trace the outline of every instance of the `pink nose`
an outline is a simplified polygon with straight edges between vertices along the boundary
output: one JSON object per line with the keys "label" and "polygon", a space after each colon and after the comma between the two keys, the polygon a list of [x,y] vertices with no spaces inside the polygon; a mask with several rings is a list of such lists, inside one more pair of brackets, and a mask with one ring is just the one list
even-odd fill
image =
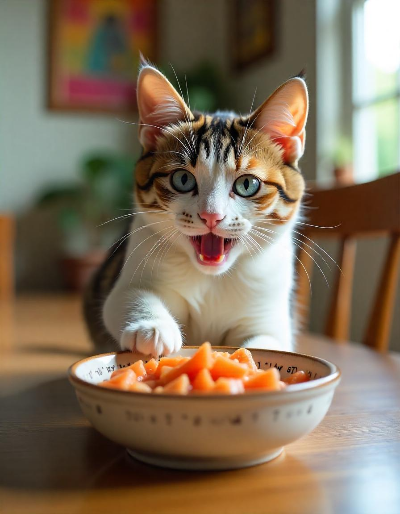
{"label": "pink nose", "polygon": [[199,216],[206,225],[207,227],[211,229],[215,227],[219,222],[223,220],[225,216],[221,214],[217,213],[213,213],[203,212],[199,214]]}

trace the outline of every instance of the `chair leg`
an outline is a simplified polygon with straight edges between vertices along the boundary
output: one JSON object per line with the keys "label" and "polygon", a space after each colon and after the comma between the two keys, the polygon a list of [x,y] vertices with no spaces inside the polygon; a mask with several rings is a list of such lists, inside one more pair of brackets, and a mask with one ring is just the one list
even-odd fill
{"label": "chair leg", "polygon": [[380,352],[386,352],[388,348],[389,337],[396,294],[397,280],[399,270],[400,256],[400,234],[393,234],[390,244],[372,311],[368,323],[363,342],[372,348]]}
{"label": "chair leg", "polygon": [[356,249],[356,240],[349,237],[347,237],[341,240],[341,245],[339,263],[341,270],[338,274],[328,316],[325,332],[326,335],[338,341],[347,341],[349,338],[349,331],[351,315],[351,305],[353,277]]}

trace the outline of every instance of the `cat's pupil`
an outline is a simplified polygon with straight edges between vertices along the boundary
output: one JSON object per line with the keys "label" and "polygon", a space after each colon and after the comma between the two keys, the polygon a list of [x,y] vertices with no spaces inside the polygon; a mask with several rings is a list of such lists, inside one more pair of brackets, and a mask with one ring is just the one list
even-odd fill
{"label": "cat's pupil", "polygon": [[182,184],[185,185],[188,180],[188,178],[187,174],[184,174],[181,179]]}
{"label": "cat's pupil", "polygon": [[246,178],[244,182],[244,186],[246,190],[248,190],[250,183],[249,185],[249,180]]}

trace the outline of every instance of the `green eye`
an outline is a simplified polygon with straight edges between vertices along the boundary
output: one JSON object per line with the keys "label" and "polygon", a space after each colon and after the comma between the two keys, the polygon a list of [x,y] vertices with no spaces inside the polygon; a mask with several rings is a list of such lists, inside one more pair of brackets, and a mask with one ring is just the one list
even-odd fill
{"label": "green eye", "polygon": [[194,190],[196,186],[196,180],[193,174],[186,170],[183,169],[175,171],[172,175],[171,180],[171,184],[173,188],[179,192],[185,193]]}
{"label": "green eye", "polygon": [[244,197],[250,197],[256,194],[260,187],[260,180],[252,175],[241,175],[234,183],[233,188],[233,192],[238,195]]}

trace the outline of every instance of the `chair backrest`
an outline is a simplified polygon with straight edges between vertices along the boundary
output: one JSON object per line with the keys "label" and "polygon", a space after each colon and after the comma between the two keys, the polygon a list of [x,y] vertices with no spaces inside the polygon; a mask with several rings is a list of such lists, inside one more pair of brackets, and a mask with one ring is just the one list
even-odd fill
{"label": "chair backrest", "polygon": [[[326,324],[325,334],[338,341],[345,341],[349,339],[349,332],[352,288],[357,238],[385,235],[389,236],[389,246],[384,266],[363,340],[365,344],[384,353],[388,346],[395,299],[400,257],[400,171],[372,182],[331,189],[310,190],[310,199],[307,203],[306,220],[307,225],[303,225],[302,231],[304,240],[298,255],[298,273],[299,277],[297,295],[300,316],[307,325],[309,311],[310,297],[309,278],[312,272],[313,262],[310,248],[315,244],[312,240],[319,237],[332,237],[340,240],[340,252],[338,262],[341,272],[337,273],[336,282]],[[331,227],[323,232],[318,227]]]}
{"label": "chair backrest", "polygon": [[13,253],[14,243],[14,221],[11,215],[0,214],[0,300],[9,299],[14,294],[14,257]]}

